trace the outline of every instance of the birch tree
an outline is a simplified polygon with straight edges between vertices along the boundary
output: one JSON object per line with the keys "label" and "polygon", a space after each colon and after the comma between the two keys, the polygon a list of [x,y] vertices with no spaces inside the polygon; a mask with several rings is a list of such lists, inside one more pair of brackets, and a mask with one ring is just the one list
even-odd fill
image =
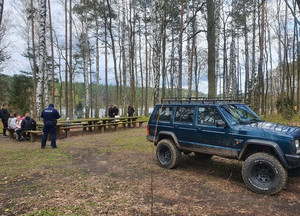
{"label": "birch tree", "polygon": [[2,20],[4,6],[4,0],[0,0],[0,26],[1,28]]}
{"label": "birch tree", "polygon": [[46,68],[46,0],[39,0],[39,67],[37,85],[37,96],[36,100],[37,104],[37,112],[40,113],[42,109],[48,101],[45,101],[45,94],[47,94],[48,84]]}

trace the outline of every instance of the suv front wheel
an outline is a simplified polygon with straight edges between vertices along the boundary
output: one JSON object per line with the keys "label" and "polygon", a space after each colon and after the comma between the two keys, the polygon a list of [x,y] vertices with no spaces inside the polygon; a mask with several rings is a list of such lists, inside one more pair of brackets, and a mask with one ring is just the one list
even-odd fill
{"label": "suv front wheel", "polygon": [[287,171],[277,159],[273,156],[269,154],[260,152],[252,155],[247,158],[243,165],[242,172],[243,179],[247,186],[253,191],[257,193],[270,195],[275,194],[282,190],[282,188],[286,185],[287,179]]}
{"label": "suv front wheel", "polygon": [[160,141],[157,143],[156,154],[159,165],[165,168],[171,169],[176,167],[179,163],[181,157],[181,153],[175,145],[174,142],[168,139],[164,139]]}

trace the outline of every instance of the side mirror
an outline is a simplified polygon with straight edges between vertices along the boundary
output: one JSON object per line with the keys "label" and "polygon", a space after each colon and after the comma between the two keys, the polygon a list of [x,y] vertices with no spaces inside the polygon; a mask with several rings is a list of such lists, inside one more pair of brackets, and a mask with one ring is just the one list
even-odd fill
{"label": "side mirror", "polygon": [[216,122],[216,127],[224,127],[225,128],[226,127],[226,123],[222,120],[216,120],[215,124]]}

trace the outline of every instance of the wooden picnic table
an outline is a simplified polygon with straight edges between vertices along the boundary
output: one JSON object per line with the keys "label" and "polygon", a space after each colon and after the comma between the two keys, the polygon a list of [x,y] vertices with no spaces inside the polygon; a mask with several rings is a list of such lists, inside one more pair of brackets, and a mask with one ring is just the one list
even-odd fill
{"label": "wooden picnic table", "polygon": [[[57,133],[58,137],[62,135],[62,133],[66,134],[66,137],[69,132],[71,128],[83,128],[83,131],[88,131],[92,132],[94,127],[94,131],[97,131],[101,129],[102,131],[111,130],[112,125],[113,126],[117,127],[117,124],[123,124],[123,127],[126,127],[126,124],[129,127],[137,125],[134,123],[141,117],[137,116],[133,116],[135,117],[119,117],[111,118],[107,117],[101,118],[81,119],[67,120],[62,120],[57,122]],[[42,123],[44,122],[37,122],[37,127],[42,128],[44,124]]]}

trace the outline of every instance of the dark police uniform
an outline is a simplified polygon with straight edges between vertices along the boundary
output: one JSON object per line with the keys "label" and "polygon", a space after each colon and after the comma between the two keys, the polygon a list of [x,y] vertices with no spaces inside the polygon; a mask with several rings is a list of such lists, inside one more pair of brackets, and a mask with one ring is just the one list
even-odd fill
{"label": "dark police uniform", "polygon": [[44,120],[43,136],[41,146],[43,148],[45,147],[47,139],[49,133],[50,131],[51,139],[51,144],[52,148],[56,148],[56,129],[57,119],[61,118],[59,113],[55,108],[54,110],[54,105],[50,104],[49,107],[43,110],[41,116]]}

